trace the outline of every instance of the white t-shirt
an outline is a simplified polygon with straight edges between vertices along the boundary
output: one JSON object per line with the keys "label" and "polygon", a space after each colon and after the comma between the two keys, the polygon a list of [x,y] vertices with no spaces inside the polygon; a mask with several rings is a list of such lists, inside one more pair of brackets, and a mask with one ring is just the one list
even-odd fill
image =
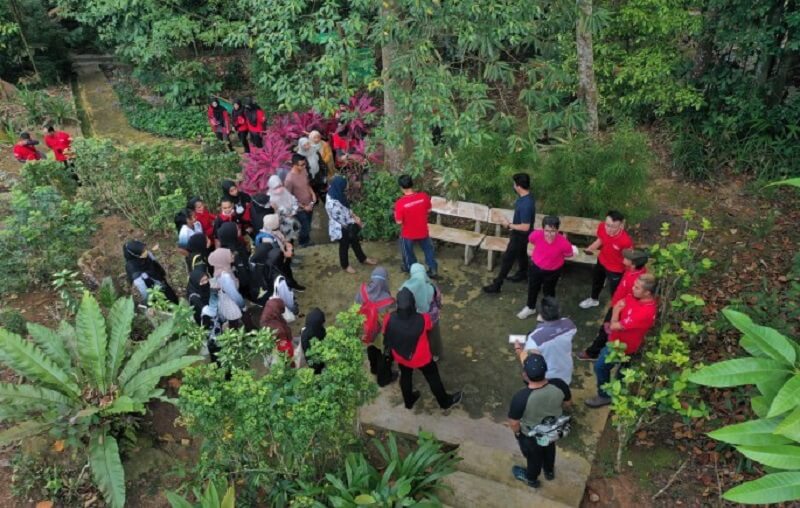
{"label": "white t-shirt", "polygon": [[570,385],[573,371],[572,341],[577,331],[576,325],[569,318],[562,318],[558,320],[540,323],[528,336],[524,347],[525,351],[535,349],[541,353],[547,364],[547,371],[546,375],[547,379],[558,378]]}

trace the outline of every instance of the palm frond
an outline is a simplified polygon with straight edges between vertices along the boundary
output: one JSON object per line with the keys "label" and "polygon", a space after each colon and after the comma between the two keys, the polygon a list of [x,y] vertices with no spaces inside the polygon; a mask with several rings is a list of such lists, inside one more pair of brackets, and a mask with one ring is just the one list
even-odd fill
{"label": "palm frond", "polygon": [[144,363],[158,350],[166,345],[166,342],[173,333],[174,323],[174,319],[168,319],[151,332],[146,340],[137,347],[126,363],[118,378],[117,382],[118,386],[123,386],[133,377],[137,374]]}
{"label": "palm frond", "polygon": [[109,311],[107,321],[109,336],[107,359],[106,382],[108,386],[114,384],[117,375],[124,359],[126,352],[134,314],[134,307],[132,298],[129,297],[116,300]]}
{"label": "palm frond", "polygon": [[67,372],[72,371],[72,367],[69,354],[61,337],[53,330],[36,323],[28,322],[27,327],[28,332],[32,339],[53,362]]}
{"label": "palm frond", "polygon": [[67,373],[59,367],[51,360],[35,345],[16,334],[11,333],[4,329],[0,329],[0,361],[23,376],[39,381],[46,386],[63,392],[69,395],[77,396],[81,393],[80,389]]}
{"label": "palm frond", "polygon": [[126,395],[139,400],[148,399],[150,393],[161,378],[174,373],[196,362],[203,360],[203,356],[185,356],[180,358],[168,361],[160,365],[141,371],[132,378],[123,386],[122,392]]}
{"label": "palm frond", "polygon": [[101,393],[105,393],[107,389],[106,378],[106,359],[107,337],[105,320],[96,299],[86,290],[83,297],[76,317],[77,341],[77,352],[81,360],[80,365],[88,379]]}

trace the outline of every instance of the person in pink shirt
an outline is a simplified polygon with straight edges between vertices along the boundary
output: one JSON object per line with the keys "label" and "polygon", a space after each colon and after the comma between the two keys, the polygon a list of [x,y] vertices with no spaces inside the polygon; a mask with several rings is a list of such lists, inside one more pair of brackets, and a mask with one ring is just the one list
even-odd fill
{"label": "person in pink shirt", "polygon": [[[577,248],[569,242],[563,234],[559,233],[560,219],[556,216],[545,216],[542,221],[542,229],[533,230],[528,237],[528,242],[532,244],[534,248],[531,257],[531,262],[528,272],[528,288],[527,305],[516,315],[520,319],[525,319],[536,313],[536,303],[541,289],[545,296],[555,296],[555,289],[561,273],[566,258],[572,257],[578,253]],[[536,319],[542,321],[541,314]]]}

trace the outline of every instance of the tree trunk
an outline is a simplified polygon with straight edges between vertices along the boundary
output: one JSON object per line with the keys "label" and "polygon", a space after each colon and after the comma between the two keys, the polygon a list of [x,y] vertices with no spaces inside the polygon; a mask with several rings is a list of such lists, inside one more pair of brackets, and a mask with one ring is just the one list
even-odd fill
{"label": "tree trunk", "polygon": [[584,102],[588,117],[587,130],[592,136],[596,136],[599,130],[598,109],[598,97],[593,64],[593,45],[591,31],[588,26],[588,20],[592,14],[592,0],[578,0],[579,11],[576,26],[577,53],[579,81],[578,95]]}
{"label": "tree trunk", "polygon": [[15,21],[19,27],[19,34],[21,39],[27,56],[32,66],[37,81],[41,80],[34,58],[24,33],[24,25],[23,27],[21,12],[18,4],[16,0],[11,0],[9,5],[11,12],[15,19]]}
{"label": "tree trunk", "polygon": [[[383,120],[388,141],[385,146],[385,159],[389,172],[398,173],[402,172],[404,165],[404,150],[399,141],[402,137],[403,121],[398,113],[395,95],[395,91],[398,84],[391,74],[391,66],[397,51],[397,46],[396,42],[385,40],[381,48],[383,95]],[[393,1],[384,1],[381,10],[381,17],[385,18],[392,14],[395,6]]]}

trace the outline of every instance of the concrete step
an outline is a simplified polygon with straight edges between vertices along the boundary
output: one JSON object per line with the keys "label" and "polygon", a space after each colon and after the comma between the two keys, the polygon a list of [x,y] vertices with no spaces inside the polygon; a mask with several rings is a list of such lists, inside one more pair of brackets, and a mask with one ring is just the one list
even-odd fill
{"label": "concrete step", "polygon": [[510,486],[471,474],[460,471],[443,478],[444,484],[451,488],[453,492],[443,489],[439,494],[439,498],[446,504],[454,507],[473,508],[567,508],[568,505],[549,499],[543,495],[544,489],[533,489],[518,482],[519,486]]}

